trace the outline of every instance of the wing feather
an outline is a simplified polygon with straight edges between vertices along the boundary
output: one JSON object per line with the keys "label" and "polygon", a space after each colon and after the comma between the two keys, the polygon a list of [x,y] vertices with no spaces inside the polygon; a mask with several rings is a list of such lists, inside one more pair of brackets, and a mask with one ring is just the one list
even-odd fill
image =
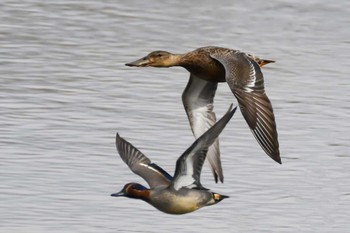
{"label": "wing feather", "polygon": [[[184,107],[190,123],[191,128],[195,138],[198,138],[211,127],[215,124],[216,120],[216,116],[214,110],[213,112],[214,105],[213,105],[215,94],[217,87],[217,82],[210,82],[199,78],[192,74],[191,73],[189,81],[182,95],[182,99]],[[216,182],[219,180],[223,183],[223,174],[221,162],[220,157],[219,140],[217,138],[212,145],[208,148],[207,158],[209,163]]]}
{"label": "wing feather", "polygon": [[211,54],[212,57],[222,63],[225,68],[226,74],[226,80],[231,90],[237,99],[242,113],[254,136],[264,151],[274,160],[279,163],[281,163],[277,130],[275,119],[271,102],[270,101],[265,92],[263,75],[259,66],[255,61],[246,54],[238,51],[226,51],[225,53]]}
{"label": "wing feather", "polygon": [[200,175],[204,161],[205,160],[208,148],[215,140],[217,138],[233,115],[237,108],[232,109],[232,104],[227,113],[216,123],[207,131],[201,136],[181,155],[176,164],[176,168],[173,181],[171,185],[177,190],[183,187],[194,188],[202,188],[200,181]]}
{"label": "wing feather", "polygon": [[116,138],[116,146],[119,154],[122,159],[129,167],[134,173],[140,176],[149,184],[150,188],[153,188],[162,185],[169,185],[172,179],[172,177],[164,170],[157,165],[150,162],[152,161],[130,143],[121,137],[117,133]]}

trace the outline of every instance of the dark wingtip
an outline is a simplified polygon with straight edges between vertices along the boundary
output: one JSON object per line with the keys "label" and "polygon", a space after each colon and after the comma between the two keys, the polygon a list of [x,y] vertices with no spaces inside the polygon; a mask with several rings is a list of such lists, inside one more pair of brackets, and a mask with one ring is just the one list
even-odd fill
{"label": "dark wingtip", "polygon": [[274,159],[277,163],[282,164],[281,158],[278,156],[278,158]]}
{"label": "dark wingtip", "polygon": [[215,170],[215,166],[210,166],[212,173],[213,174],[215,183],[218,183],[219,180],[222,184],[223,182],[223,178],[224,180],[222,172],[220,173],[216,168]]}
{"label": "dark wingtip", "polygon": [[273,154],[269,154],[268,152],[268,154],[274,161],[280,164],[282,164],[281,158],[280,155],[279,151],[277,148],[277,152]]}
{"label": "dark wingtip", "polygon": [[[236,111],[237,107],[237,106],[233,109],[232,110],[233,106],[233,105],[232,103],[229,107],[228,111],[226,113],[219,121],[226,121],[228,122],[232,117]],[[222,174],[220,176],[220,173],[212,168],[212,172],[214,176],[215,183],[218,183],[219,179],[221,183],[224,183],[224,178]],[[225,120],[224,118],[229,118]]]}
{"label": "dark wingtip", "polygon": [[[214,176],[215,183],[218,183],[218,175],[215,171],[214,174],[213,172]],[[221,182],[221,177],[220,180]]]}
{"label": "dark wingtip", "polygon": [[[231,103],[231,106],[230,104],[229,108],[227,112],[231,112],[232,115],[236,112],[237,106],[234,108],[233,107],[233,103]],[[232,108],[233,108],[233,109],[232,110]]]}
{"label": "dark wingtip", "polygon": [[122,139],[119,134],[120,133],[116,133],[115,144],[117,149],[118,149],[118,145],[121,141]]}
{"label": "dark wingtip", "polygon": [[271,159],[277,163],[282,164],[282,162],[279,152],[275,154],[271,154],[267,153],[268,157],[269,155]]}
{"label": "dark wingtip", "polygon": [[215,170],[213,166],[211,166],[212,174],[213,174],[215,183],[218,183],[220,181],[222,184],[224,180],[223,174],[216,170],[216,168]]}

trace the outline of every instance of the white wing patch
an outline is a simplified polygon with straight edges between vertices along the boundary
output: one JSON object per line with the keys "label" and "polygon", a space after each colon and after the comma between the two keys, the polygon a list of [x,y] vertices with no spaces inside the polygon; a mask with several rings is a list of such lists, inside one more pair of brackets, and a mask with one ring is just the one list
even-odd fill
{"label": "white wing patch", "polygon": [[140,165],[154,171],[157,173],[159,173],[159,171],[153,167],[148,165],[148,164],[141,163],[138,165]]}
{"label": "white wing patch", "polygon": [[193,124],[193,129],[195,137],[197,138],[203,134],[208,129],[211,127],[210,123],[207,119],[208,113],[207,114],[208,108],[206,107],[200,107],[193,110],[192,115],[193,113],[193,118],[197,119],[197,121],[194,121]]}
{"label": "white wing patch", "polygon": [[194,183],[195,181],[194,176],[193,178],[194,171],[193,166],[193,158],[194,154],[192,153],[190,154],[189,154],[187,158],[184,162],[186,164],[182,164],[182,168],[179,175],[174,183],[174,186],[175,190],[178,190],[182,188],[183,187],[188,187]]}
{"label": "white wing patch", "polygon": [[[199,137],[211,127],[211,123],[208,119],[209,113],[212,112],[214,107],[212,103],[208,102],[209,95],[204,98],[206,99],[200,98],[201,93],[205,87],[209,83],[206,81],[201,81],[203,80],[197,78],[196,81],[194,88],[191,89],[191,92],[189,97],[186,102],[189,106],[191,110],[192,119],[197,119],[192,121],[193,124],[192,129],[196,138],[198,138]],[[213,93],[208,93],[211,94]]]}
{"label": "white wing patch", "polygon": [[[218,84],[215,82],[211,82],[201,79],[195,75],[191,74],[190,79],[182,95],[182,100],[190,123],[191,129],[195,137],[198,138],[210,128],[216,121],[215,113],[213,111],[214,108],[213,101]],[[223,179],[222,169],[220,159],[220,152],[217,140],[213,145],[209,147],[207,158],[210,164],[215,180],[220,179],[221,182]]]}
{"label": "white wing patch", "polygon": [[174,184],[174,189],[178,191],[180,189],[183,187],[186,187],[191,188],[191,185],[195,182],[194,178],[191,175],[187,174],[189,175],[184,175],[179,177]]}
{"label": "white wing patch", "polygon": [[251,88],[255,87],[256,81],[256,72],[253,64],[251,60],[247,58],[246,59],[249,63],[250,69],[249,78],[250,78],[248,83],[244,88],[245,91],[249,92],[253,92],[253,89]]}

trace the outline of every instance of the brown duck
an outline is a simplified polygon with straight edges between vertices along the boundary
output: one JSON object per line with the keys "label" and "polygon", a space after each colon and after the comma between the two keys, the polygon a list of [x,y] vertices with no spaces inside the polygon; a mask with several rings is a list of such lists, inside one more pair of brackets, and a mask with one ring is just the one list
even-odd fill
{"label": "brown duck", "polygon": [[[255,56],[231,49],[219,47],[210,46],[200,48],[184,54],[174,54],[164,51],[155,51],[140,59],[126,64],[127,66],[146,67],[166,67],[179,66],[183,67],[190,72],[190,76],[189,81],[182,95],[182,100],[194,135],[197,139],[216,122],[213,102],[218,82],[227,82],[231,90],[238,101],[239,106],[244,117],[254,136],[264,151],[276,162],[281,163],[278,138],[275,119],[271,103],[265,92],[263,75],[259,67],[275,61],[262,59]],[[223,173],[220,158],[219,144],[218,138],[209,149],[207,158],[211,166],[215,181],[219,180],[223,183]]]}

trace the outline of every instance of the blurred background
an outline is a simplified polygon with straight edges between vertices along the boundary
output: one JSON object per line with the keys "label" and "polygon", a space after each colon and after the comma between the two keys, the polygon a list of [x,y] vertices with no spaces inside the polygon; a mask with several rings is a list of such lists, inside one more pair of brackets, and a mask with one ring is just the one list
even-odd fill
{"label": "blurred background", "polygon": [[[76,1],[2,0],[0,7],[0,232],[219,232],[347,232],[350,228],[350,145],[350,95],[349,66],[350,58],[349,1],[288,1],[182,1]],[[166,69],[125,67],[124,64],[144,56],[154,50],[165,50],[175,53],[183,53],[208,45],[227,47],[278,61],[264,67],[265,87],[274,107],[279,135],[282,165],[273,162],[262,150],[253,137],[239,110],[220,136],[225,184],[215,184],[208,165],[204,165],[202,176],[203,186],[231,197],[218,204],[187,215],[174,216],[161,213],[146,203],[138,200],[110,197],[111,193],[118,191],[128,182],[145,182],[130,171],[117,154],[114,143],[116,131],[172,175],[177,157],[194,141],[181,100],[181,94],[188,81],[189,73],[180,67]],[[220,118],[231,104],[238,105],[226,83],[220,83],[215,100],[215,111]]]}

